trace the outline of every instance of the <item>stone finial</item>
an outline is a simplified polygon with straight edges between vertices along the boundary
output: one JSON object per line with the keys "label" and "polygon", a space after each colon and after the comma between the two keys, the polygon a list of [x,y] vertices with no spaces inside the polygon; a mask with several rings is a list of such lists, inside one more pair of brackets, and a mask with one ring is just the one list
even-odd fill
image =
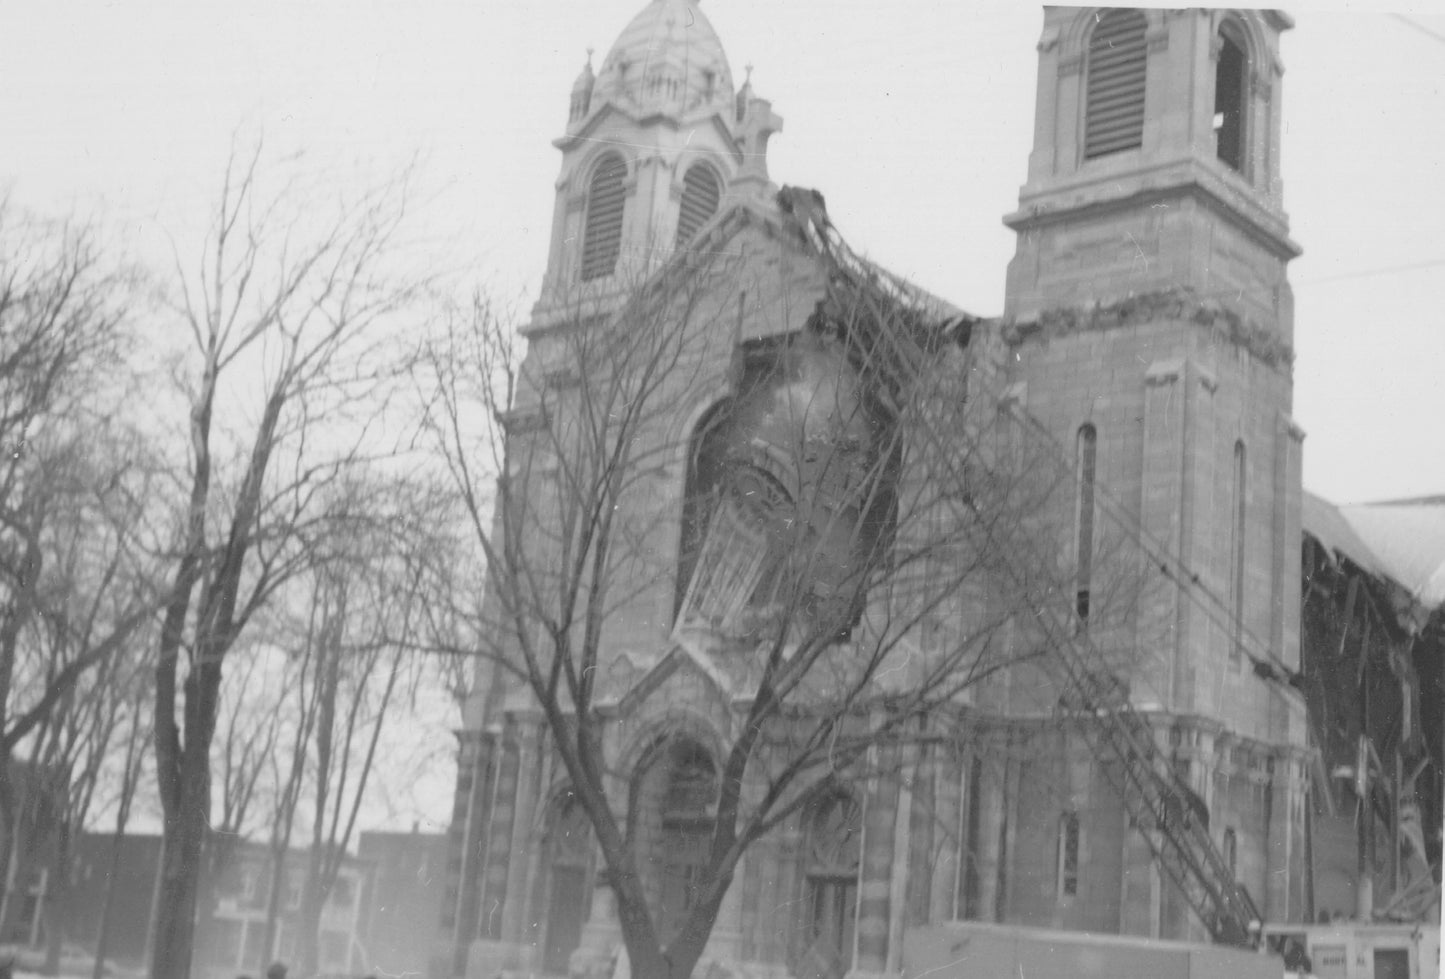
{"label": "stone finial", "polygon": [[737,96],[737,143],[744,158],[733,183],[753,183],[765,194],[769,183],[766,158],[768,140],[774,134],[782,130],[783,119],[773,112],[771,102],[755,95],[751,84],[752,64],[747,64],[746,79]]}
{"label": "stone finial", "polygon": [[592,68],[593,47],[588,46],[587,51],[587,59],[584,67],[575,81],[572,89],[568,120],[570,126],[585,118],[590,110],[590,104],[595,82],[595,75]]}

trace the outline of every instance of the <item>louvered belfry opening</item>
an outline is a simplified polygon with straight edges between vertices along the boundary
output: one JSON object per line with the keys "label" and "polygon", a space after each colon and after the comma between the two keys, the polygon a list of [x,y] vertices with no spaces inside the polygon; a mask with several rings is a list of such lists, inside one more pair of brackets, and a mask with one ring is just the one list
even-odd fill
{"label": "louvered belfry opening", "polygon": [[620,155],[610,152],[597,163],[589,186],[581,267],[581,280],[587,281],[611,275],[615,270],[620,251],[625,193],[624,181],[626,173],[626,164]]}
{"label": "louvered belfry opening", "polygon": [[1085,159],[1091,159],[1142,146],[1147,52],[1145,15],[1139,10],[1113,9],[1100,15],[1089,42],[1085,136]]}
{"label": "louvered belfry opening", "polygon": [[679,247],[691,240],[704,223],[716,213],[720,199],[720,184],[714,171],[704,164],[695,164],[686,171],[675,244]]}
{"label": "louvered belfry opening", "polygon": [[1220,47],[1216,69],[1216,80],[1214,114],[1214,129],[1216,137],[1216,150],[1218,158],[1234,170],[1243,171],[1244,165],[1246,103],[1245,103],[1247,63],[1242,39],[1233,24],[1226,22],[1220,30]]}

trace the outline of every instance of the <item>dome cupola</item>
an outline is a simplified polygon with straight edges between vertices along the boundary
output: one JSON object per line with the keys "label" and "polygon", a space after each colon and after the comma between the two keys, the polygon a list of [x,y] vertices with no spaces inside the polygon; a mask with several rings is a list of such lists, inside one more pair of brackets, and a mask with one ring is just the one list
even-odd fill
{"label": "dome cupola", "polygon": [[621,33],[600,67],[591,103],[595,106],[608,102],[633,113],[662,114],[676,118],[717,111],[729,114],[735,93],[725,52],[715,31],[695,0],[652,0]]}

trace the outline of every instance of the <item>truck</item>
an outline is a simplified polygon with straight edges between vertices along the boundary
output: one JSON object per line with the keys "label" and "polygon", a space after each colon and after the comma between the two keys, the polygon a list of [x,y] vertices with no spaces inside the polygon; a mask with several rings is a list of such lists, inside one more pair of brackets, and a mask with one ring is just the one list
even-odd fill
{"label": "truck", "polygon": [[902,974],[905,979],[986,979],[1023,976],[1029,979],[1281,979],[1285,972],[1282,957],[1246,948],[974,922],[954,922],[910,929],[905,936]]}
{"label": "truck", "polygon": [[1440,926],[1414,923],[1368,923],[1342,921],[1310,925],[1266,925],[1262,930],[1262,948],[1280,954],[1291,947],[1302,949],[1307,959],[1309,971],[1303,974],[1320,979],[1438,979],[1440,972]]}

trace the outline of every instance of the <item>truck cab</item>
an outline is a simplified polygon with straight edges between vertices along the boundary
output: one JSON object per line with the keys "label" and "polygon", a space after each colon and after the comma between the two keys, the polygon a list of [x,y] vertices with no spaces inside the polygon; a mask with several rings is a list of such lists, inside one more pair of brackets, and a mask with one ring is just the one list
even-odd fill
{"label": "truck cab", "polygon": [[1287,965],[1286,975],[1302,975],[1325,979],[1436,979],[1440,974],[1440,927],[1415,924],[1337,922],[1328,924],[1265,926],[1260,950],[1284,957]]}

